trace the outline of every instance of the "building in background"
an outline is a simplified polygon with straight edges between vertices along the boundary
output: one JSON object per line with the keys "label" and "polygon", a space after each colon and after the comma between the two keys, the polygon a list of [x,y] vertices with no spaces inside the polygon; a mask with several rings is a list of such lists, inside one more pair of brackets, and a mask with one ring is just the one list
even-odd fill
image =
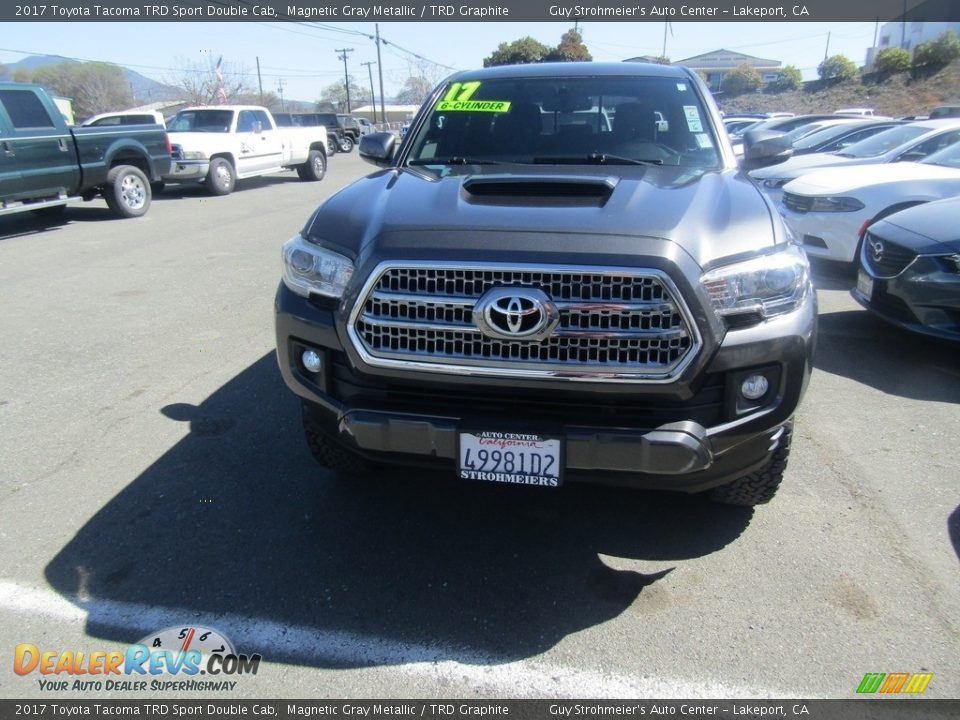
{"label": "building in background", "polygon": [[[748,63],[759,71],[765,84],[773,82],[779,78],[782,61],[761,58],[733,51],[719,49],[711,52],[672,62],[671,65],[684,66],[701,73],[712,91],[722,90],[723,80],[728,73],[740,65]],[[649,62],[651,58],[647,56],[638,56],[627,60],[629,62]]]}
{"label": "building in background", "polygon": [[877,45],[866,50],[865,69],[870,70],[878,52],[886,48],[901,48],[913,52],[919,44],[935,39],[944,32],[951,30],[960,38],[960,22],[897,22],[888,22],[881,26],[877,35]]}

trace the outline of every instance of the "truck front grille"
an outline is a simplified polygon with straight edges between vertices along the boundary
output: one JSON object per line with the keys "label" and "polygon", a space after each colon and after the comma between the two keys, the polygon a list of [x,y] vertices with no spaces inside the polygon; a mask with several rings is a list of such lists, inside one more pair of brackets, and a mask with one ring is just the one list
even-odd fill
{"label": "truck front grille", "polygon": [[[697,329],[671,280],[661,271],[549,266],[507,266],[487,265],[468,267],[440,263],[419,265],[384,264],[376,269],[362,292],[350,320],[350,336],[368,364],[464,374],[531,377],[547,376],[586,380],[629,379],[663,382],[677,375],[701,346]],[[478,320],[478,304],[492,288],[530,289],[544,293],[557,317],[545,335],[532,340],[489,333]]]}

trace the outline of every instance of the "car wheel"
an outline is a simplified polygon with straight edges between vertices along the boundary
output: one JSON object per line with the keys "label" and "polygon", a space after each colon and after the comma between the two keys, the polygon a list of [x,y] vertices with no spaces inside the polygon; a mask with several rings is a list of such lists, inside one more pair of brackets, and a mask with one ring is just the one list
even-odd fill
{"label": "car wheel", "polygon": [[301,180],[310,181],[319,181],[324,178],[326,167],[326,159],[321,151],[315,150],[310,150],[307,161],[302,165],[297,167],[298,176]]}
{"label": "car wheel", "polygon": [[773,499],[781,483],[789,455],[792,436],[792,420],[783,426],[783,434],[777,447],[767,464],[759,469],[732,482],[709,491],[709,498],[716,502],[733,505],[750,506],[766,503]]}
{"label": "car wheel", "polygon": [[340,142],[340,151],[346,153],[351,152],[354,146],[354,140],[349,136],[344,136]]}
{"label": "car wheel", "polygon": [[149,208],[152,196],[149,181],[141,170],[131,165],[119,165],[110,169],[106,177],[103,194],[109,208],[117,215],[124,218],[138,217],[144,215]]}
{"label": "car wheel", "polygon": [[328,155],[332,155],[336,154],[339,148],[339,144],[335,136],[328,136],[327,141],[327,151]]}
{"label": "car wheel", "polygon": [[328,435],[316,415],[316,411],[307,402],[302,402],[302,418],[306,439],[311,453],[316,461],[322,466],[332,471],[349,474],[361,474],[370,470],[372,466],[366,460],[351,451]]}
{"label": "car wheel", "polygon": [[233,191],[235,183],[234,171],[230,162],[223,158],[214,158],[210,164],[208,174],[205,182],[207,188],[210,193],[218,196],[227,195]]}

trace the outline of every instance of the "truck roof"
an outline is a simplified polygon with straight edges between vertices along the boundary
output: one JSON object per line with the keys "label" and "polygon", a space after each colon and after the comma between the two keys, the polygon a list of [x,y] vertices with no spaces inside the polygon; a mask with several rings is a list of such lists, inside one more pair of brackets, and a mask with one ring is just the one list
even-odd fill
{"label": "truck roof", "polygon": [[650,63],[626,62],[613,63],[583,62],[554,62],[499,66],[487,68],[462,71],[452,75],[448,79],[457,81],[502,78],[594,77],[603,76],[612,77],[623,76],[685,78],[690,78],[690,71],[683,67]]}

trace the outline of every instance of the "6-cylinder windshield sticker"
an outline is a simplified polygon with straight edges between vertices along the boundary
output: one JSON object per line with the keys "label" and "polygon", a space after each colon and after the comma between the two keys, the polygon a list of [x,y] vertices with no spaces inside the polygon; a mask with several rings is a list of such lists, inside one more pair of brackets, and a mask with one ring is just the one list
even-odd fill
{"label": "6-cylinder windshield sticker", "polygon": [[509,113],[511,101],[483,100],[471,100],[472,97],[481,84],[478,80],[464,83],[457,82],[453,83],[445,95],[437,104],[435,108],[437,112],[459,111]]}

